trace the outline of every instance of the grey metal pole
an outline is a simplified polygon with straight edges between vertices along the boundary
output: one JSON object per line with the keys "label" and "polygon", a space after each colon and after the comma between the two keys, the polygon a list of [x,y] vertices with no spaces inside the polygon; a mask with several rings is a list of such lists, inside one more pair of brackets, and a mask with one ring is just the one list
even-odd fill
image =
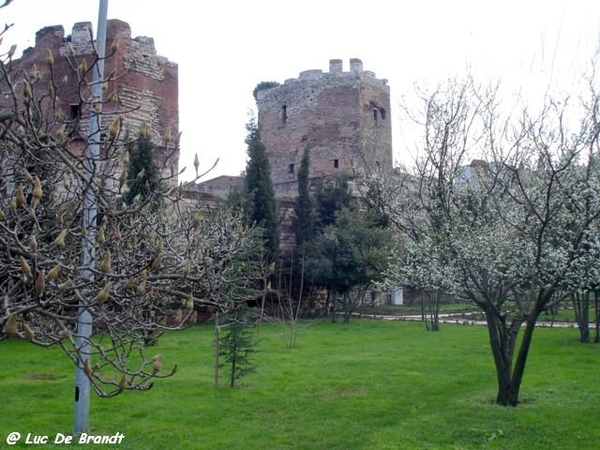
{"label": "grey metal pole", "polygon": [[[95,101],[100,107],[102,98],[102,83],[104,75],[104,59],[105,53],[108,0],[100,0],[96,41],[96,48],[98,59],[94,67],[92,90],[92,102],[90,114],[89,132],[86,150],[85,167],[86,185],[89,186],[94,175],[96,164],[99,159],[100,147],[101,110],[95,107]],[[79,434],[89,431],[90,425],[89,415],[90,407],[90,381],[84,370],[84,362],[91,357],[91,349],[87,341],[92,336],[92,316],[85,303],[80,303],[78,312],[77,339],[77,345],[79,349],[80,360],[75,375],[75,384],[74,433]],[[93,274],[90,269],[94,263],[96,239],[97,205],[94,190],[89,188],[85,191],[82,227],[84,234],[82,241],[82,253],[81,260],[83,278],[93,281]]]}

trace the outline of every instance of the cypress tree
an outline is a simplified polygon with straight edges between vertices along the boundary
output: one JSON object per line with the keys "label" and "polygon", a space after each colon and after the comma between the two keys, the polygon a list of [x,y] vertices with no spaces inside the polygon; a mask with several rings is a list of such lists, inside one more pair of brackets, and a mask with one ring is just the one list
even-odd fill
{"label": "cypress tree", "polygon": [[127,177],[127,186],[128,188],[123,197],[126,204],[131,204],[139,194],[141,202],[150,199],[154,207],[158,207],[160,203],[160,197],[156,196],[161,187],[159,170],[155,162],[153,153],[154,147],[147,132],[143,128],[137,141],[130,143],[128,149],[130,154]]}
{"label": "cypress tree", "polygon": [[278,247],[277,226],[274,195],[270,172],[270,166],[265,147],[261,141],[258,127],[255,121],[251,120],[246,126],[248,133],[246,139],[248,159],[246,168],[245,187],[247,195],[246,210],[245,216],[248,224],[255,224],[264,230],[265,247],[270,260],[275,259]]}
{"label": "cypress tree", "polygon": [[293,225],[297,243],[300,247],[306,242],[311,240],[314,235],[314,215],[312,201],[310,196],[309,179],[310,154],[308,149],[305,149],[298,173],[298,195],[294,210],[295,215],[293,219]]}

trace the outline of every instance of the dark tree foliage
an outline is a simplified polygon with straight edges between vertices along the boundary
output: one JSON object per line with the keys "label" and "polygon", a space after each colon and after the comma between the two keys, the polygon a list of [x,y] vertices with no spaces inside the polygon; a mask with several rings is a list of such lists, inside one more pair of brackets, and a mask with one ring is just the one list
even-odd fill
{"label": "dark tree foliage", "polygon": [[142,202],[149,201],[156,210],[160,203],[160,197],[156,194],[161,191],[160,174],[154,158],[154,146],[147,132],[142,131],[138,140],[130,143],[128,150],[130,155],[129,160],[129,165],[127,169],[127,190],[123,197],[126,204],[132,204],[137,197]]}
{"label": "dark tree foliage", "polygon": [[316,281],[342,295],[355,286],[361,284],[368,284],[381,278],[386,265],[385,253],[390,241],[389,230],[377,226],[374,216],[368,213],[345,209],[338,212],[338,219],[335,224],[328,226],[313,242],[311,269]]}
{"label": "dark tree foliage", "polygon": [[343,296],[344,316],[344,322],[349,321],[350,315],[356,306],[361,302],[367,290],[374,282],[381,281],[388,264],[391,246],[391,236],[389,228],[381,227],[378,222],[379,216],[366,211],[361,211],[345,208],[337,212],[335,223],[324,228],[311,243],[309,247],[307,261],[307,271],[316,285],[322,286],[332,292]]}
{"label": "dark tree foliage", "polygon": [[258,92],[264,90],[281,85],[277,82],[273,81],[264,81],[259,83],[258,83],[253,91],[253,96],[255,100],[256,102],[258,98]]}
{"label": "dark tree foliage", "polygon": [[298,246],[302,247],[304,243],[311,240],[314,236],[315,229],[314,226],[314,218],[313,203],[310,194],[309,179],[310,151],[305,149],[298,174],[298,195],[294,209],[293,226]]}
{"label": "dark tree foliage", "polygon": [[335,223],[336,219],[336,213],[340,210],[348,207],[352,204],[353,200],[347,177],[337,177],[318,180],[315,184],[315,204],[317,228],[322,229],[327,226]]}
{"label": "dark tree foliage", "polygon": [[378,258],[385,253],[384,247],[388,244],[390,239],[381,215],[373,210],[359,211],[358,206],[352,195],[347,177],[343,176],[318,180],[315,184],[314,195],[314,215],[313,238],[305,245],[305,262],[306,274],[311,284],[325,288],[328,292],[328,303],[333,321],[335,321],[336,295],[342,295],[344,300],[345,321],[348,321],[353,308],[361,302],[370,285],[380,276],[387,261],[387,257]]}
{"label": "dark tree foliage", "polygon": [[265,247],[267,251],[269,259],[274,260],[277,253],[278,245],[276,213],[274,195],[270,172],[270,166],[265,147],[261,141],[258,127],[255,121],[251,120],[247,126],[248,134],[246,138],[248,160],[246,168],[245,187],[247,196],[245,217],[249,225],[255,224],[264,230]]}

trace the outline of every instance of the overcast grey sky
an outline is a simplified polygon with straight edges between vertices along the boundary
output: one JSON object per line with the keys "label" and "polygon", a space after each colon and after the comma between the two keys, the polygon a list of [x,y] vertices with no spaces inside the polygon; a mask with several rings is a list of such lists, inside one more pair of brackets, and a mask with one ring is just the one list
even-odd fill
{"label": "overcast grey sky", "polygon": [[[471,70],[481,81],[502,79],[503,85],[526,92],[550,89],[565,90],[580,80],[600,42],[600,0],[498,0],[494,1],[396,0],[305,0],[298,2],[279,0],[230,1],[148,0],[109,0],[108,17],[128,21],[134,36],[153,36],[158,53],[179,64],[181,155],[180,167],[189,166],[182,179],[191,179],[194,154],[199,153],[202,168],[207,168],[220,156],[220,163],[211,175],[238,174],[245,166],[245,125],[254,106],[252,90],[259,81],[294,79],[302,71],[312,69],[328,70],[328,59],[342,58],[347,71],[349,58],[361,58],[365,68],[388,80],[392,91],[393,142],[397,161],[406,162],[397,105],[402,96],[410,96],[415,82],[426,87]],[[9,6],[0,10],[0,23],[14,23],[0,50],[4,53],[12,43],[18,43],[18,53],[35,43],[35,32],[45,26],[62,24],[68,35],[74,22],[91,21],[96,28],[99,0],[14,0]]]}

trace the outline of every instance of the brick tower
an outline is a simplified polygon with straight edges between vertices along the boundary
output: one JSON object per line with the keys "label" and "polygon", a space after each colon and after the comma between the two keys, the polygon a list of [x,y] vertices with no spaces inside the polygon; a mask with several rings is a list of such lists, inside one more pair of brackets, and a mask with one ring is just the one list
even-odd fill
{"label": "brick tower", "polygon": [[[114,19],[107,21],[106,44],[106,54],[110,55],[112,43],[118,40],[118,52],[106,59],[104,74],[110,80],[104,88],[103,126],[110,124],[115,113],[123,117],[123,127],[135,136],[143,122],[147,125],[148,132],[155,146],[158,165],[166,164],[165,170],[177,172],[179,153],[174,141],[166,142],[167,134],[177,138],[179,130],[178,105],[178,66],[164,57],[157,56],[153,39],[148,37],[131,37],[131,29],[128,23]],[[74,25],[70,35],[66,35],[62,25],[44,27],[36,33],[35,47],[26,49],[19,60],[14,61],[16,74],[35,68],[46,77],[49,70],[45,61],[49,51],[54,57],[54,78],[62,81],[60,93],[61,108],[67,118],[78,124],[81,145],[85,145],[89,120],[89,105],[81,99],[90,96],[89,87],[82,91],[74,72],[73,62],[85,59],[90,66],[95,60],[92,26],[91,22],[79,22]],[[117,94],[117,102],[106,102],[106,97],[113,92]],[[91,79],[91,70],[86,78]],[[75,121],[76,117],[81,117],[81,121]],[[17,82],[22,78],[15,76]]]}
{"label": "brick tower", "polygon": [[266,147],[270,162],[272,179],[277,193],[294,192],[297,174],[304,149],[310,149],[311,161],[310,178],[339,174],[356,175],[358,169],[390,171],[393,167],[390,110],[390,89],[386,80],[377,78],[373,72],[363,70],[363,65],[360,59],[350,59],[350,71],[344,73],[342,60],[334,59],[329,61],[329,72],[325,73],[320,70],[301,71],[299,78],[286,80],[284,84],[257,91],[258,123],[262,140]]}

